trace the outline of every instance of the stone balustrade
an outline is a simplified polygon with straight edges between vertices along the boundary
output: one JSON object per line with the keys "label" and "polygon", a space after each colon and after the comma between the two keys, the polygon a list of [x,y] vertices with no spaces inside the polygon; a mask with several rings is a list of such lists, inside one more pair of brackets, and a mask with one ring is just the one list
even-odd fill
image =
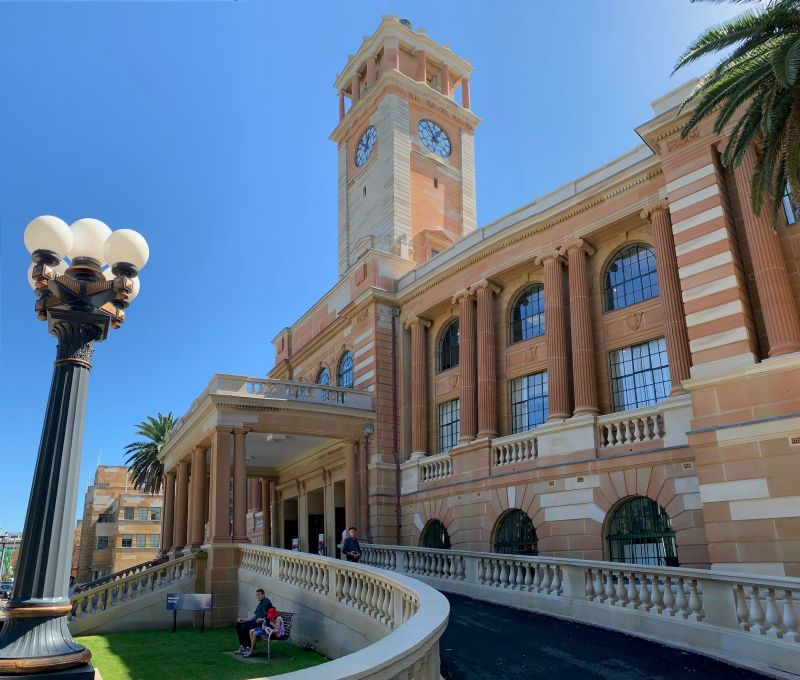
{"label": "stone balustrade", "polygon": [[545,557],[535,557],[383,545],[363,545],[362,562],[414,576],[439,589],[489,601],[605,627],[658,640],[667,644],[724,658],[759,671],[796,672],[800,665],[800,579],[689,569]]}
{"label": "stone balustrade", "polygon": [[538,457],[538,440],[534,430],[524,432],[493,440],[491,461],[492,467],[497,468],[514,465],[531,461]]}
{"label": "stone balustrade", "polygon": [[453,473],[452,460],[448,452],[420,459],[419,464],[420,482],[423,483],[437,481],[451,477]]}
{"label": "stone balustrade", "polygon": [[664,415],[655,407],[609,414],[598,418],[598,447],[602,448],[646,442],[655,439],[662,439],[667,435]]}
{"label": "stone balustrade", "polygon": [[[321,629],[320,615],[332,624],[330,636],[316,640],[319,651],[338,658],[325,665],[325,677],[334,680],[349,678],[385,678],[439,680],[438,642],[447,622],[449,606],[444,598],[432,588],[405,576],[367,566],[309,554],[253,545],[241,545],[239,573],[240,600],[251,597],[252,585],[259,584],[267,590],[279,608],[292,608],[297,612],[293,629],[293,638],[298,643],[309,634]],[[289,674],[283,677],[293,680],[317,678],[320,670],[316,668]],[[375,560],[390,566],[381,556],[393,555],[392,550],[373,552]],[[367,639],[371,644],[354,648],[353,639]],[[330,649],[338,645],[339,649],[351,648],[340,655]]]}

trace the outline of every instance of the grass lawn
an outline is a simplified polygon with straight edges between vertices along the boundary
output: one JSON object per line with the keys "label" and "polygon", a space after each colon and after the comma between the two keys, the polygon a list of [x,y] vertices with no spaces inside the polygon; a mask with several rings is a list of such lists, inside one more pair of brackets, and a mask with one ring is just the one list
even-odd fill
{"label": "grass lawn", "polygon": [[[206,629],[206,633],[200,633],[199,629],[179,629],[174,635],[170,629],[141,631],[77,637],[77,640],[91,650],[93,664],[100,672],[104,680],[161,680],[165,678],[188,678],[192,680],[219,679],[244,680],[276,675],[317,665],[328,660],[315,652],[304,651],[285,642],[272,643],[272,661],[266,662],[266,647],[258,645],[259,656],[248,660],[229,654],[238,647],[235,628]],[[294,659],[284,658],[281,653]]]}

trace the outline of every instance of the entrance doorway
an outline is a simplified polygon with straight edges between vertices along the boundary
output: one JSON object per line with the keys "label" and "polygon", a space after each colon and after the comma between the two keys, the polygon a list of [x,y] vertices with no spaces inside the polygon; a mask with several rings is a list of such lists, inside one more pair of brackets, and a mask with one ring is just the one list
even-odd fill
{"label": "entrance doorway", "polygon": [[[324,521],[324,492],[322,488],[307,492],[308,521],[307,525],[308,531],[308,552],[312,553],[325,552]],[[323,539],[320,546],[319,535],[323,535]]]}
{"label": "entrance doorway", "polygon": [[341,551],[339,547],[342,541],[341,535],[346,528],[345,499],[345,481],[334,482],[334,508],[335,516],[334,520],[335,534],[333,543],[336,545],[336,557],[341,559]]}
{"label": "entrance doorway", "polygon": [[298,498],[283,500],[283,545],[284,549],[292,550],[293,545],[293,539],[299,539],[298,506]]}

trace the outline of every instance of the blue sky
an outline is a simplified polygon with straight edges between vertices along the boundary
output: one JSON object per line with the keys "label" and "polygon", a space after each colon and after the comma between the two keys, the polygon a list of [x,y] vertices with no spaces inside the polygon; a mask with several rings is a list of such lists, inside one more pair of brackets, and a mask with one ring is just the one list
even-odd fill
{"label": "blue sky", "polygon": [[142,273],[142,289],[123,327],[97,348],[89,389],[80,492],[84,492],[101,452],[103,464],[123,464],[123,447],[134,438],[135,424],[158,411],[181,414],[217,371],[261,376],[272,366],[272,340],[336,281],[336,148],[327,138],[337,122],[337,98],[331,84],[347,58],[387,13],[405,17],[473,62],[472,108],[483,120],[476,133],[478,224],[483,225],[640,144],[633,128],[651,118],[650,102],[702,70],[700,66],[669,78],[676,56],[702,29],[744,9],[678,0],[575,0],[571,2],[332,2],[188,1],[172,2],[0,2],[0,252],[1,356],[0,529],[22,529],[52,370],[55,342],[33,313],[34,298],[25,277],[29,260],[21,238],[26,223],[39,214],[54,214],[69,222],[85,216],[141,231],[151,244],[151,260]]}

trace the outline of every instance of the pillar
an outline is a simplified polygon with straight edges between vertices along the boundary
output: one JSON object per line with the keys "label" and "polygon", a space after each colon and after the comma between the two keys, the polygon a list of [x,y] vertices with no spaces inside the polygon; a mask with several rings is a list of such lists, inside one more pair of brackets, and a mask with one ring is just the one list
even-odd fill
{"label": "pillar", "polygon": [[347,527],[353,526],[357,526],[358,503],[356,447],[354,442],[346,440],[343,444],[343,451],[345,462],[345,522]]}
{"label": "pillar", "polygon": [[470,288],[477,296],[477,350],[478,416],[478,438],[497,437],[496,376],[496,366],[495,329],[493,307],[493,296],[499,292],[500,288],[487,280],[483,280]]}
{"label": "pillar", "polygon": [[564,310],[563,279],[563,260],[555,250],[537,259],[544,265],[545,331],[547,354],[549,420],[561,420],[569,417],[569,398],[568,367]]}
{"label": "pillar", "polygon": [[193,451],[192,457],[191,478],[192,509],[189,536],[191,550],[198,550],[204,541],[204,525],[206,502],[206,452],[204,447],[196,446]]}
{"label": "pillar", "polygon": [[339,92],[339,121],[343,120],[345,116],[345,97],[344,92]]}
{"label": "pillar", "polygon": [[419,82],[426,83],[427,81],[427,54],[425,50],[415,50],[416,62],[416,67],[415,80]]}
{"label": "pillar", "polygon": [[384,60],[385,68],[399,71],[400,67],[399,58],[399,42],[397,38],[387,37],[384,41]]}
{"label": "pillar", "polygon": [[666,205],[660,205],[648,211],[643,212],[642,217],[649,217],[652,229],[656,254],[657,272],[664,319],[665,342],[667,351],[673,394],[686,392],[680,383],[690,377],[690,352],[674,240],[670,215]]}
{"label": "pillar", "polygon": [[[747,150],[740,165],[734,167],[734,175],[740,202],[747,243],[750,251],[757,291],[760,302],[769,345],[769,356],[779,356],[800,350],[800,326],[788,275],[777,235],[774,230],[766,207],[762,208],[760,215],[754,215],[751,206],[751,177],[757,158],[752,144]],[[765,200],[765,207],[770,203]]]}
{"label": "pillar", "polygon": [[469,78],[463,77],[461,81],[461,87],[462,107],[465,109],[470,109],[470,83]]}
{"label": "pillar", "polygon": [[428,410],[427,399],[427,377],[426,330],[430,325],[430,321],[419,317],[413,317],[405,322],[405,327],[411,329],[411,346],[412,420],[412,457],[418,458],[427,455],[428,444],[427,439],[428,430],[427,423]]}
{"label": "pillar", "polygon": [[271,546],[273,540],[271,527],[272,523],[271,504],[271,487],[272,483],[271,479],[265,477],[261,479],[261,487],[262,497],[261,501],[262,509],[262,543],[266,546]]}
{"label": "pillar", "polygon": [[310,552],[312,548],[308,531],[308,500],[305,482],[299,482],[299,489],[297,498],[298,516],[298,528],[299,548],[301,552]]}
{"label": "pillar", "polygon": [[460,342],[459,353],[460,411],[461,420],[459,442],[469,442],[475,439],[477,421],[476,402],[476,366],[474,294],[469,288],[458,293],[453,297],[452,302],[459,305]]}
{"label": "pillar", "polygon": [[440,70],[440,91],[444,96],[449,97],[450,95],[450,82],[449,65],[443,63]]}
{"label": "pillar", "polygon": [[360,86],[361,80],[359,75],[357,73],[351,77],[351,105],[354,106],[359,101],[360,95]]}
{"label": "pillar", "polygon": [[188,460],[183,460],[178,463],[175,496],[176,499],[175,504],[176,508],[175,512],[174,535],[172,545],[172,550],[179,551],[183,549],[187,542],[188,495],[189,485],[189,476],[190,464]]}
{"label": "pillar", "polygon": [[573,384],[575,403],[574,415],[599,413],[598,403],[594,347],[587,266],[587,256],[594,254],[594,249],[582,239],[576,239],[559,250],[562,256],[566,253],[568,260],[568,271],[573,371]]}
{"label": "pillar", "polygon": [[161,553],[166,554],[170,549],[173,543],[173,539],[175,504],[175,487],[176,471],[172,470],[165,473],[164,478],[164,499],[162,519]]}
{"label": "pillar", "polygon": [[247,429],[235,428],[234,433],[233,498],[233,542],[248,542],[246,523],[247,505],[247,485],[245,451]]}
{"label": "pillar", "polygon": [[376,61],[374,56],[368,56],[366,63],[366,83],[368,88],[372,86],[376,81],[377,77],[376,66]]}
{"label": "pillar", "polygon": [[209,498],[209,539],[211,543],[230,542],[230,477],[231,473],[230,458],[230,429],[219,428],[212,433],[212,447]]}

